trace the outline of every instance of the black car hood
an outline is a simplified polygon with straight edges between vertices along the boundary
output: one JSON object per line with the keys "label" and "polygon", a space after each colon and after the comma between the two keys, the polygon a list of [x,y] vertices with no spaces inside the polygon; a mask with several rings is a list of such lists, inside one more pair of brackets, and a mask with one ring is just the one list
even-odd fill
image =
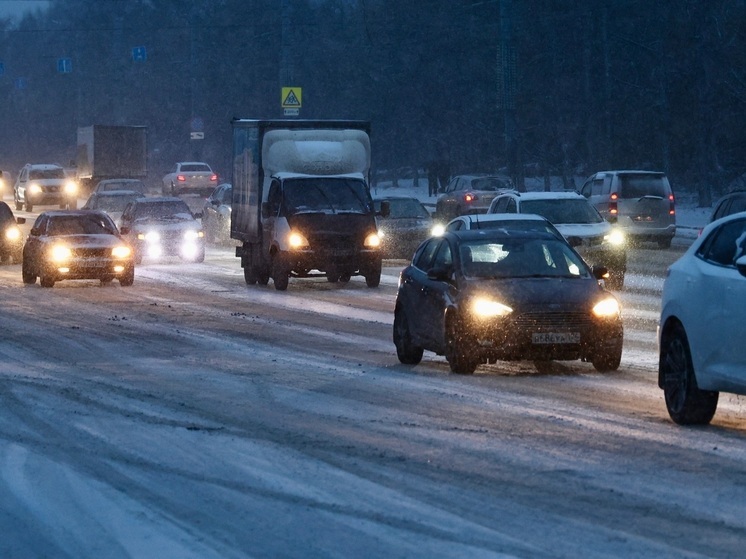
{"label": "black car hood", "polygon": [[466,297],[481,294],[493,296],[501,302],[516,309],[527,306],[577,310],[592,307],[604,292],[595,279],[589,278],[554,278],[469,279],[463,293]]}

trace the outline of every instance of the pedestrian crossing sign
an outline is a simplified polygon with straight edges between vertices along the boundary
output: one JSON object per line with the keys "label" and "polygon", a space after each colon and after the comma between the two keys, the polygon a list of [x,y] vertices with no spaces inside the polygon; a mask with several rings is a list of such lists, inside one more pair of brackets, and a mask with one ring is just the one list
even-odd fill
{"label": "pedestrian crossing sign", "polygon": [[302,88],[298,87],[282,87],[281,102],[282,108],[293,108],[297,109],[302,107]]}

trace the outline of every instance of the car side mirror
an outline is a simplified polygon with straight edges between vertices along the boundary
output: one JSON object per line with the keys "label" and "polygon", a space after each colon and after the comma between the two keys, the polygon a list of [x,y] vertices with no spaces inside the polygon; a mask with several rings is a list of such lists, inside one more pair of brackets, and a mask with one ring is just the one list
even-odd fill
{"label": "car side mirror", "polygon": [[385,218],[389,217],[390,213],[390,201],[386,200],[382,200],[381,203],[379,213],[378,211],[376,215],[378,215],[384,218]]}
{"label": "car side mirror", "polygon": [[600,280],[609,280],[609,271],[607,267],[603,266],[592,266],[592,273],[595,279]]}
{"label": "car side mirror", "polygon": [[17,217],[16,219],[16,223],[19,224],[25,224],[26,222],[26,218],[22,217]]}
{"label": "car side mirror", "polygon": [[192,214],[195,219],[201,219],[203,216],[203,212],[195,212]]}
{"label": "car side mirror", "polygon": [[211,205],[215,206],[219,206],[220,204],[220,200],[216,199],[213,199],[210,201]]}
{"label": "car side mirror", "polygon": [[30,231],[30,235],[33,236],[39,236],[41,233],[40,229],[36,227],[32,227]]}
{"label": "car side mirror", "polygon": [[618,221],[618,217],[615,215],[610,215],[606,218],[609,223],[616,224]]}
{"label": "car side mirror", "polygon": [[123,235],[129,234],[130,230],[130,227],[126,225],[122,225],[120,228],[120,233]]}
{"label": "car side mirror", "polygon": [[742,276],[746,277],[746,256],[742,256],[737,259],[735,263],[737,268],[739,272]]}
{"label": "car side mirror", "polygon": [[450,281],[452,278],[452,271],[451,267],[445,266],[438,266],[428,270],[427,276],[429,280],[438,281]]}

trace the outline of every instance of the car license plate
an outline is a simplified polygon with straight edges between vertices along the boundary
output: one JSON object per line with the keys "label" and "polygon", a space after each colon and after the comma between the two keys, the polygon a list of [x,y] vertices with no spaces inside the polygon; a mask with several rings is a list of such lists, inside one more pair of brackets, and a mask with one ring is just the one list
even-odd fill
{"label": "car license plate", "polygon": [[567,333],[532,333],[532,343],[537,344],[575,344],[580,343],[580,332],[569,332]]}

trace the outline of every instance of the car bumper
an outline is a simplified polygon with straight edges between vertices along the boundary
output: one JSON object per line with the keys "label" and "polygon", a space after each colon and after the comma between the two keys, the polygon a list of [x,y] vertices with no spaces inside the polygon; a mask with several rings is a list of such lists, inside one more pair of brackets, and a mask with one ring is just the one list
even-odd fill
{"label": "car bumper", "polygon": [[289,269],[301,275],[311,270],[330,271],[353,274],[357,272],[364,273],[381,268],[382,255],[380,250],[336,251],[293,250],[282,254]]}
{"label": "car bumper", "polygon": [[101,259],[83,259],[60,263],[52,263],[48,264],[48,268],[51,275],[58,281],[66,279],[101,279],[119,277],[131,272],[134,267],[134,263],[130,260],[125,261],[121,260]]}

